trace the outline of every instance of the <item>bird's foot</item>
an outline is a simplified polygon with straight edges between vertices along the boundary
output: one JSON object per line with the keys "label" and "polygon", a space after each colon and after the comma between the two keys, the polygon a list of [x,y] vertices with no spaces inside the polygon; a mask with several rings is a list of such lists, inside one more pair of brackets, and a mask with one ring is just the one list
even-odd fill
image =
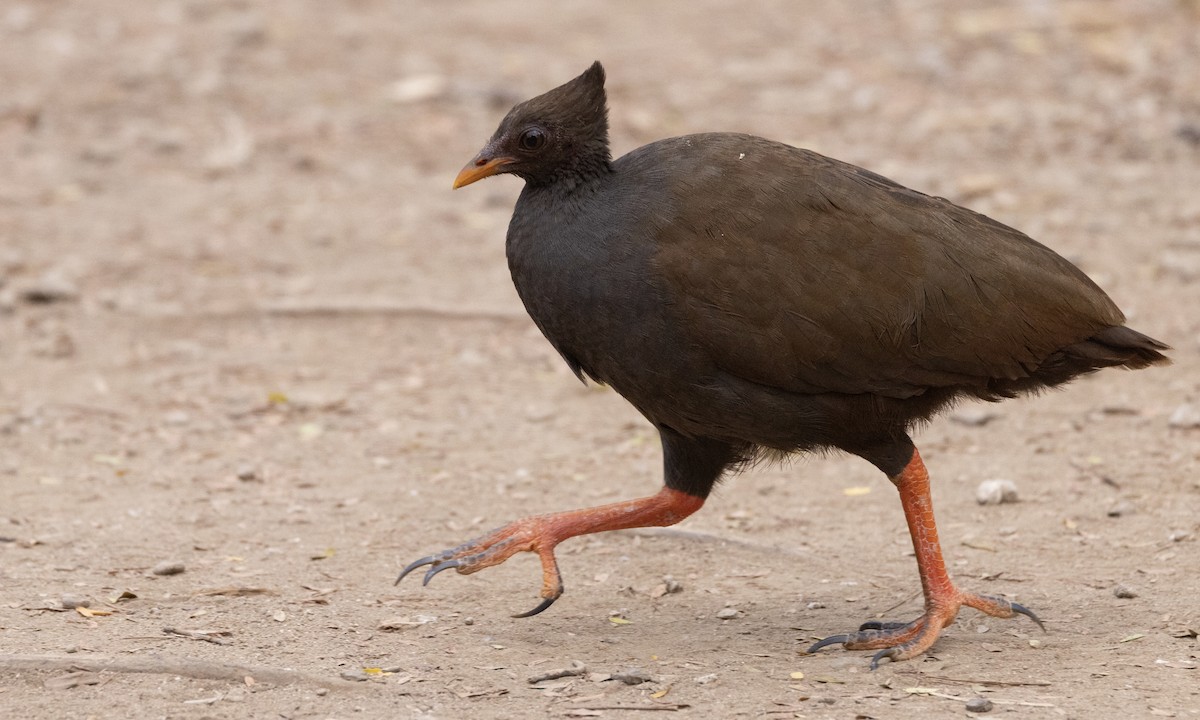
{"label": "bird's foot", "polygon": [[956,589],[951,594],[933,599],[927,606],[926,612],[912,622],[869,622],[862,624],[857,632],[827,637],[808,648],[807,653],[814,653],[826,646],[840,644],[851,650],[879,650],[871,659],[871,670],[876,669],[880,661],[887,659],[893,662],[910,659],[925,652],[934,644],[943,628],[953,622],[961,606],[965,605],[997,618],[1012,618],[1019,614],[1031,618],[1044,632],[1045,627],[1037,615],[1024,606],[998,597],[961,592]]}
{"label": "bird's foot", "polygon": [[444,570],[453,569],[460,574],[469,574],[502,563],[518,552],[536,552],[541,560],[543,579],[540,604],[532,610],[513,617],[528,617],[542,612],[563,594],[564,588],[554,553],[556,545],[570,537],[609,530],[672,525],[699,509],[704,504],[704,498],[665,487],[654,496],[591,508],[523,518],[457,547],[418,559],[403,569],[396,583],[418,568],[428,566],[423,582],[426,586],[433,577]]}
{"label": "bird's foot", "polygon": [[397,579],[397,584],[407,575],[418,568],[428,566],[422,584],[426,586],[433,577],[444,570],[453,569],[460,574],[466,575],[502,563],[518,552],[536,552],[541,560],[543,573],[542,602],[534,609],[512,617],[528,617],[542,612],[563,594],[564,588],[553,549],[561,539],[548,530],[545,516],[533,516],[518,520],[464,544],[419,559],[406,566]]}

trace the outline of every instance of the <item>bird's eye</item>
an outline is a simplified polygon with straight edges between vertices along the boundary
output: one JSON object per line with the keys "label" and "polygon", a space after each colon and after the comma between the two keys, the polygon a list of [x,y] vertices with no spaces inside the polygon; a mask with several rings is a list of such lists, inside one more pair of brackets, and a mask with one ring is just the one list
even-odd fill
{"label": "bird's eye", "polygon": [[529,151],[535,151],[540,149],[546,143],[546,135],[541,129],[535,128],[530,128],[523,132],[519,139],[519,144],[522,150]]}

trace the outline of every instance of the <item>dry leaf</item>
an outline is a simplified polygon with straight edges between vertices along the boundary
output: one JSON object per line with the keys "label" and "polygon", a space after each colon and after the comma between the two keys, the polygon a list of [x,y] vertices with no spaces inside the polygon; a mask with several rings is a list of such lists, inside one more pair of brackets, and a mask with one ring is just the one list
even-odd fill
{"label": "dry leaf", "polygon": [[804,679],[805,675],[802,671],[794,671],[796,672],[791,672],[789,677],[794,680],[799,680]]}
{"label": "dry leaf", "polygon": [[610,623],[617,625],[625,625],[632,624],[632,621],[621,617],[613,616],[609,618]]}
{"label": "dry leaf", "polygon": [[848,487],[843,489],[843,494],[847,496],[860,496],[868,494],[872,491],[869,486],[855,486],[853,487]]}
{"label": "dry leaf", "polygon": [[97,616],[109,616],[113,614],[113,612],[109,610],[99,609],[93,609],[81,606],[76,606],[75,611],[82,616],[90,618]]}

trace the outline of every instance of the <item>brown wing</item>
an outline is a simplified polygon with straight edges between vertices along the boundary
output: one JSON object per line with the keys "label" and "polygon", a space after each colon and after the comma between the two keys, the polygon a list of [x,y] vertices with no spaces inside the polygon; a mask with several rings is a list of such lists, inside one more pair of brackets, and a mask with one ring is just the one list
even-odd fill
{"label": "brown wing", "polygon": [[1055,352],[1123,322],[1123,316],[1107,296],[1072,264],[1019,232],[942,199],[919,194],[859,168],[812,153],[750,136],[715,134],[675,139],[664,151],[674,156],[676,173],[667,190],[672,206],[661,218],[655,262],[685,333],[723,370],[754,382],[796,392],[872,393],[906,398],[932,388],[1026,378]]}

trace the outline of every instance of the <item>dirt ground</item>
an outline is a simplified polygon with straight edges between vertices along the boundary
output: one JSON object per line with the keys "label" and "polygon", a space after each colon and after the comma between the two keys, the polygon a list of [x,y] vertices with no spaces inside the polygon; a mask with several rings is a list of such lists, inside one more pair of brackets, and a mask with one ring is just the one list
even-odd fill
{"label": "dirt ground", "polygon": [[[318,2],[39,0],[0,5],[0,717],[22,718],[471,718],[568,717],[817,718],[964,717],[969,698],[991,699],[996,717],[1200,718],[1200,7],[1184,0],[972,2],[855,0],[838,3],[407,1]],[[686,131],[742,130],[812,148],[963,203],[1024,230],[1080,264],[1126,311],[1133,326],[1174,345],[1174,366],[1134,373],[1109,371],[1039,398],[958,409],[916,435],[932,474],[947,562],[964,587],[1011,596],[1041,613],[1049,632],[965,611],[925,658],[868,671],[868,654],[832,649],[806,657],[808,643],[874,618],[909,619],[921,611],[915,565],[895,490],[864,461],[836,456],[755,469],[726,482],[702,511],[674,530],[593,535],[559,548],[568,593],[543,616],[510,619],[537,602],[538,563],[527,555],[478,575],[391,584],[403,564],[520,516],[652,494],[662,481],[653,430],[612,391],[579,385],[526,317],[508,279],[502,239],[520,181],[501,177],[452,193],[449,184],[512,103],[572,78],[596,58],[607,64],[615,152]],[[978,506],[975,487],[989,478],[1015,482],[1019,503]],[[529,682],[576,660],[584,674]]]}

